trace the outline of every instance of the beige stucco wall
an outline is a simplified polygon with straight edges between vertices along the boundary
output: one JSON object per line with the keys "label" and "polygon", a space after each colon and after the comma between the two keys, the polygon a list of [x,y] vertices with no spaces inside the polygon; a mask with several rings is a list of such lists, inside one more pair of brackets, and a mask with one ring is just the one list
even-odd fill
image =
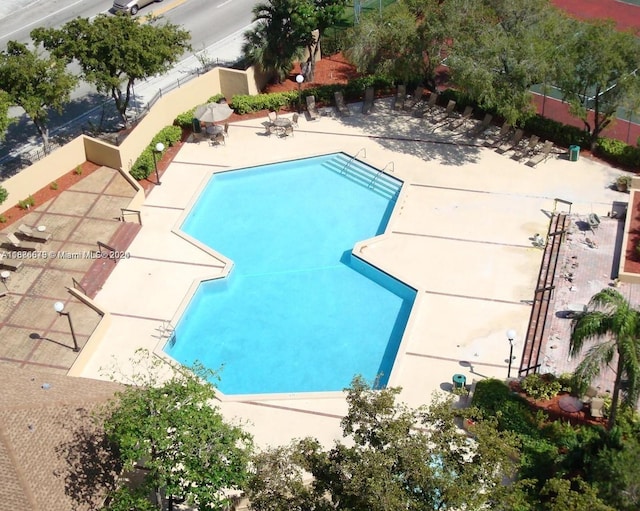
{"label": "beige stucco wall", "polygon": [[[265,77],[251,68],[245,71],[223,68],[216,68],[187,82],[162,96],[148,113],[129,134],[120,146],[114,146],[106,142],[82,135],[1,183],[9,193],[7,201],[0,207],[0,211],[6,211],[23,199],[43,188],[86,161],[122,170],[128,173],[138,157],[156,134],[164,127],[172,124],[178,115],[208,100],[211,96],[221,93],[230,99],[235,94],[257,94],[264,85]],[[137,210],[145,198],[142,189],[136,184],[138,191],[129,207]]]}
{"label": "beige stucco wall", "polygon": [[18,201],[26,198],[37,191],[50,185],[50,184],[86,161],[84,141],[85,136],[81,135],[62,147],[56,150],[46,157],[36,162],[27,168],[1,183],[9,193],[7,200],[0,208],[3,212],[16,205]]}

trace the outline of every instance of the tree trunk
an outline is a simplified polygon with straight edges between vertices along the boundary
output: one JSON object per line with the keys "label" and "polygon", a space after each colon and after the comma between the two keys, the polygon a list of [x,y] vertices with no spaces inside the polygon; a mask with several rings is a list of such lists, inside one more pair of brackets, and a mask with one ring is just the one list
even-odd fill
{"label": "tree trunk", "polygon": [[38,119],[32,119],[42,140],[43,144],[43,149],[45,154],[50,154],[49,135],[49,131],[47,126],[42,122]]}
{"label": "tree trunk", "polygon": [[622,358],[618,352],[618,363],[616,372],[616,376],[614,384],[611,407],[609,415],[608,426],[609,431],[615,424],[616,417],[618,405],[621,382],[623,369]]}

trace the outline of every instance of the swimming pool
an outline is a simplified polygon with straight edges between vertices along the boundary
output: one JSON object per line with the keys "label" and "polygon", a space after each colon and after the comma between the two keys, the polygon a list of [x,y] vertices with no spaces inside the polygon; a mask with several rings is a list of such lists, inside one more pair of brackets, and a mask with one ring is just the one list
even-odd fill
{"label": "swimming pool", "polygon": [[164,348],[165,353],[186,365],[196,360],[213,369],[220,369],[219,390],[226,395],[338,391],[348,386],[355,373],[373,381],[379,375],[379,385],[386,385],[415,297],[415,290],[378,270],[350,253],[356,242],[383,233],[402,183],[342,153],[214,174],[206,185],[181,226],[181,230],[234,261],[229,277],[201,283],[175,327],[174,334]]}

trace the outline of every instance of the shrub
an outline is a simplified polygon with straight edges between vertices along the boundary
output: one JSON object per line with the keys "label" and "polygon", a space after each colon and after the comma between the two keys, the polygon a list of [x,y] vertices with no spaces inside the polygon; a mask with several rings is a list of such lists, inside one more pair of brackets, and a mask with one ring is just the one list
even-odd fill
{"label": "shrub", "polygon": [[50,189],[53,190],[58,190],[58,183],[55,181],[50,184]]}
{"label": "shrub", "polygon": [[513,393],[504,382],[494,379],[488,379],[477,382],[472,401],[472,405],[480,409],[483,415],[496,417],[500,429],[511,431],[520,435],[538,437],[539,433],[535,425],[535,418],[525,402],[518,396]]}
{"label": "shrub", "polygon": [[7,221],[7,217],[4,215],[0,215],[0,223],[6,223]]}
{"label": "shrub", "polygon": [[26,210],[34,206],[35,204],[35,199],[30,194],[26,199],[20,200],[18,202],[18,207],[21,209]]}
{"label": "shrub", "polygon": [[232,97],[230,105],[239,114],[244,114],[262,110],[268,110],[277,111],[284,107],[292,107],[298,104],[298,90],[269,94],[261,94],[253,96],[249,95],[236,95]]}
{"label": "shrub", "polygon": [[0,204],[4,203],[8,197],[9,194],[7,190],[2,186],[0,186]]}
{"label": "shrub", "polygon": [[74,172],[77,175],[81,175],[83,172],[82,166],[78,164]]}
{"label": "shrub", "polygon": [[541,375],[536,373],[532,373],[524,378],[521,382],[521,388],[526,394],[534,399],[549,399],[557,395],[562,389],[561,383],[551,374]]}
{"label": "shrub", "polygon": [[[154,169],[154,150],[158,142],[163,143],[166,148],[171,146],[181,139],[182,135],[182,129],[178,126],[167,126],[155,135],[150,143],[138,158],[132,167],[130,173],[134,179],[139,180],[147,178]],[[159,160],[163,155],[156,155]]]}
{"label": "shrub", "polygon": [[589,147],[590,143],[589,134],[583,130],[573,126],[565,125],[559,122],[543,117],[539,115],[535,115],[526,121],[524,125],[524,129],[539,136],[542,139],[552,140],[555,144],[565,147],[572,145],[578,145],[581,147]]}
{"label": "shrub", "polygon": [[611,163],[634,169],[640,167],[640,148],[631,146],[617,139],[603,138],[599,138],[596,150],[596,154]]}

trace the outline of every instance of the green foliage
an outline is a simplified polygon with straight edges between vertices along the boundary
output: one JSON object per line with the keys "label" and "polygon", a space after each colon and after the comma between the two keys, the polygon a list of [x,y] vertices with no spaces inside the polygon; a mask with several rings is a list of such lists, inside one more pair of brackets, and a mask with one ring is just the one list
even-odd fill
{"label": "green foliage", "polygon": [[[192,129],[192,121],[194,117],[194,113],[197,107],[197,106],[189,110],[178,115],[174,121],[173,124],[183,129]],[[208,99],[204,104],[212,103],[216,103],[222,99],[224,99],[224,94],[216,94]]]}
{"label": "green foliage", "polygon": [[[254,460],[255,470],[249,482],[247,493],[256,511],[274,511],[284,509],[365,509],[369,511],[385,511],[399,509],[480,509],[501,498],[504,490],[501,478],[512,475],[517,454],[517,442],[512,435],[497,431],[495,421],[479,418],[480,412],[475,409],[476,418],[473,442],[456,427],[451,401],[436,397],[428,407],[411,409],[395,401],[401,389],[373,390],[357,377],[347,391],[348,412],[341,422],[345,442],[337,442],[328,451],[316,440],[311,438],[295,441],[286,449],[272,449]],[[304,487],[301,476],[306,471],[314,477],[313,485]]]}
{"label": "green foliage", "polygon": [[7,130],[11,123],[15,120],[9,116],[9,109],[12,103],[10,96],[4,91],[0,90],[0,140],[4,140]]}
{"label": "green foliage", "polygon": [[640,147],[636,147],[628,145],[620,140],[607,138],[598,138],[596,154],[612,164],[632,169],[636,169],[640,168]]}
{"label": "green foliage", "polygon": [[584,386],[588,385],[604,368],[608,368],[613,361],[617,359],[611,409],[609,417],[609,427],[614,426],[617,410],[622,378],[629,382],[624,395],[624,402],[634,406],[640,395],[640,360],[638,356],[640,349],[640,311],[633,308],[625,297],[613,288],[605,288],[591,298],[589,310],[578,317],[572,328],[570,343],[570,352],[572,357],[579,356],[587,341],[598,341],[588,351],[575,370],[576,377]]}
{"label": "green foliage", "polygon": [[631,90],[638,87],[635,73],[638,67],[638,55],[640,51],[640,42],[634,34],[617,30],[612,20],[591,20],[583,21],[573,20],[574,27],[566,33],[573,34],[564,41],[563,50],[558,56],[556,67],[557,73],[555,77],[556,84],[563,92],[564,98],[569,104],[571,113],[582,121],[589,136],[589,148],[594,150],[601,132],[611,123],[620,107],[624,105]]}
{"label": "green foliage", "polygon": [[8,221],[6,216],[4,215],[0,215],[0,223],[6,223]]}
{"label": "green foliage", "polygon": [[3,204],[6,200],[7,199],[9,194],[5,187],[4,187],[0,185],[0,204]]}
{"label": "green foliage", "polygon": [[542,139],[551,140],[556,144],[563,147],[568,147],[571,145],[578,145],[581,147],[589,147],[589,139],[588,135],[585,131],[570,125],[566,125],[554,120],[543,117],[538,114],[526,120],[523,128],[530,132],[538,135]]}
{"label": "green foliage", "polygon": [[54,182],[50,183],[50,189],[53,190],[58,190],[58,186],[59,188],[57,181],[52,181]]}
{"label": "green foliage", "polygon": [[542,509],[550,511],[617,511],[622,511],[620,509],[612,507],[606,504],[599,498],[595,489],[578,477],[570,480],[557,478],[548,479],[540,491],[540,494],[543,505]]}
{"label": "green foliage", "polygon": [[561,384],[554,376],[549,374],[545,375],[541,375],[537,373],[532,373],[524,378],[521,382],[521,388],[526,394],[536,400],[541,399],[546,400],[552,398],[560,392],[562,388]]}
{"label": "green foliage", "polygon": [[288,91],[286,92],[267,94],[262,94],[257,96],[245,95],[234,95],[229,105],[239,114],[243,114],[263,110],[277,111],[284,107],[295,106],[298,101],[298,91]]}
{"label": "green foliage", "polygon": [[[66,70],[65,62],[54,55],[42,56],[35,50],[28,49],[26,45],[13,41],[9,41],[6,51],[0,53],[0,89],[6,93],[5,99],[13,105],[17,105],[23,108],[36,127],[42,139],[45,149],[48,153],[48,110],[52,109],[60,113],[64,104],[70,100],[70,95],[77,83],[77,78]],[[4,116],[0,113],[0,132],[5,133],[2,127],[6,128]]]}
{"label": "green foliage", "polygon": [[20,200],[18,202],[18,206],[20,209],[27,210],[34,206],[35,204],[35,199],[30,194],[26,199]]}
{"label": "green foliage", "polygon": [[443,56],[450,43],[450,28],[447,21],[453,18],[449,2],[440,2],[436,0],[427,0],[421,2],[395,3],[381,13],[374,11],[367,15],[363,15],[359,23],[349,30],[345,54],[362,73],[387,75],[397,82],[407,84],[425,84],[429,90],[435,90],[437,69],[442,63]]}
{"label": "green foliage", "polygon": [[102,509],[102,511],[129,511],[133,510],[138,511],[153,511],[157,509],[148,498],[143,489],[134,490],[125,486],[120,486],[110,494],[105,505]]}
{"label": "green foliage", "polygon": [[146,23],[142,23],[130,16],[100,14],[90,19],[77,18],[64,24],[61,28],[38,28],[32,31],[31,35],[35,42],[40,43],[55,56],[69,62],[75,59],[82,70],[83,79],[96,86],[98,92],[110,94],[123,121],[128,122],[127,111],[135,82],[165,72],[187,51],[191,49],[189,32],[176,25],[166,22],[161,24],[154,20]]}
{"label": "green foliage", "polygon": [[[165,149],[173,145],[182,138],[182,129],[178,126],[171,125],[164,128],[157,134],[153,138],[149,145],[145,148],[132,167],[130,173],[135,180],[141,180],[147,178],[154,170],[154,154],[157,143],[160,142],[164,144]],[[158,160],[162,158],[162,154],[156,154],[155,156]]]}
{"label": "green foliage", "polygon": [[83,171],[83,170],[81,165],[77,165],[74,171],[75,174],[78,175],[82,175]]}
{"label": "green foliage", "polygon": [[139,351],[131,365],[139,371],[132,378],[131,383],[101,410],[99,419],[103,421],[105,433],[114,446],[125,470],[129,470],[141,462],[146,467],[139,494],[133,495],[126,491],[116,492],[113,497],[121,499],[116,505],[112,499],[112,509],[126,509],[130,502],[151,493],[180,496],[199,509],[221,509],[230,502],[224,491],[238,489],[245,484],[250,451],[252,447],[251,437],[238,427],[227,423],[214,403],[215,389],[208,381],[215,378],[215,374],[199,365],[191,369],[175,368],[145,351]]}

